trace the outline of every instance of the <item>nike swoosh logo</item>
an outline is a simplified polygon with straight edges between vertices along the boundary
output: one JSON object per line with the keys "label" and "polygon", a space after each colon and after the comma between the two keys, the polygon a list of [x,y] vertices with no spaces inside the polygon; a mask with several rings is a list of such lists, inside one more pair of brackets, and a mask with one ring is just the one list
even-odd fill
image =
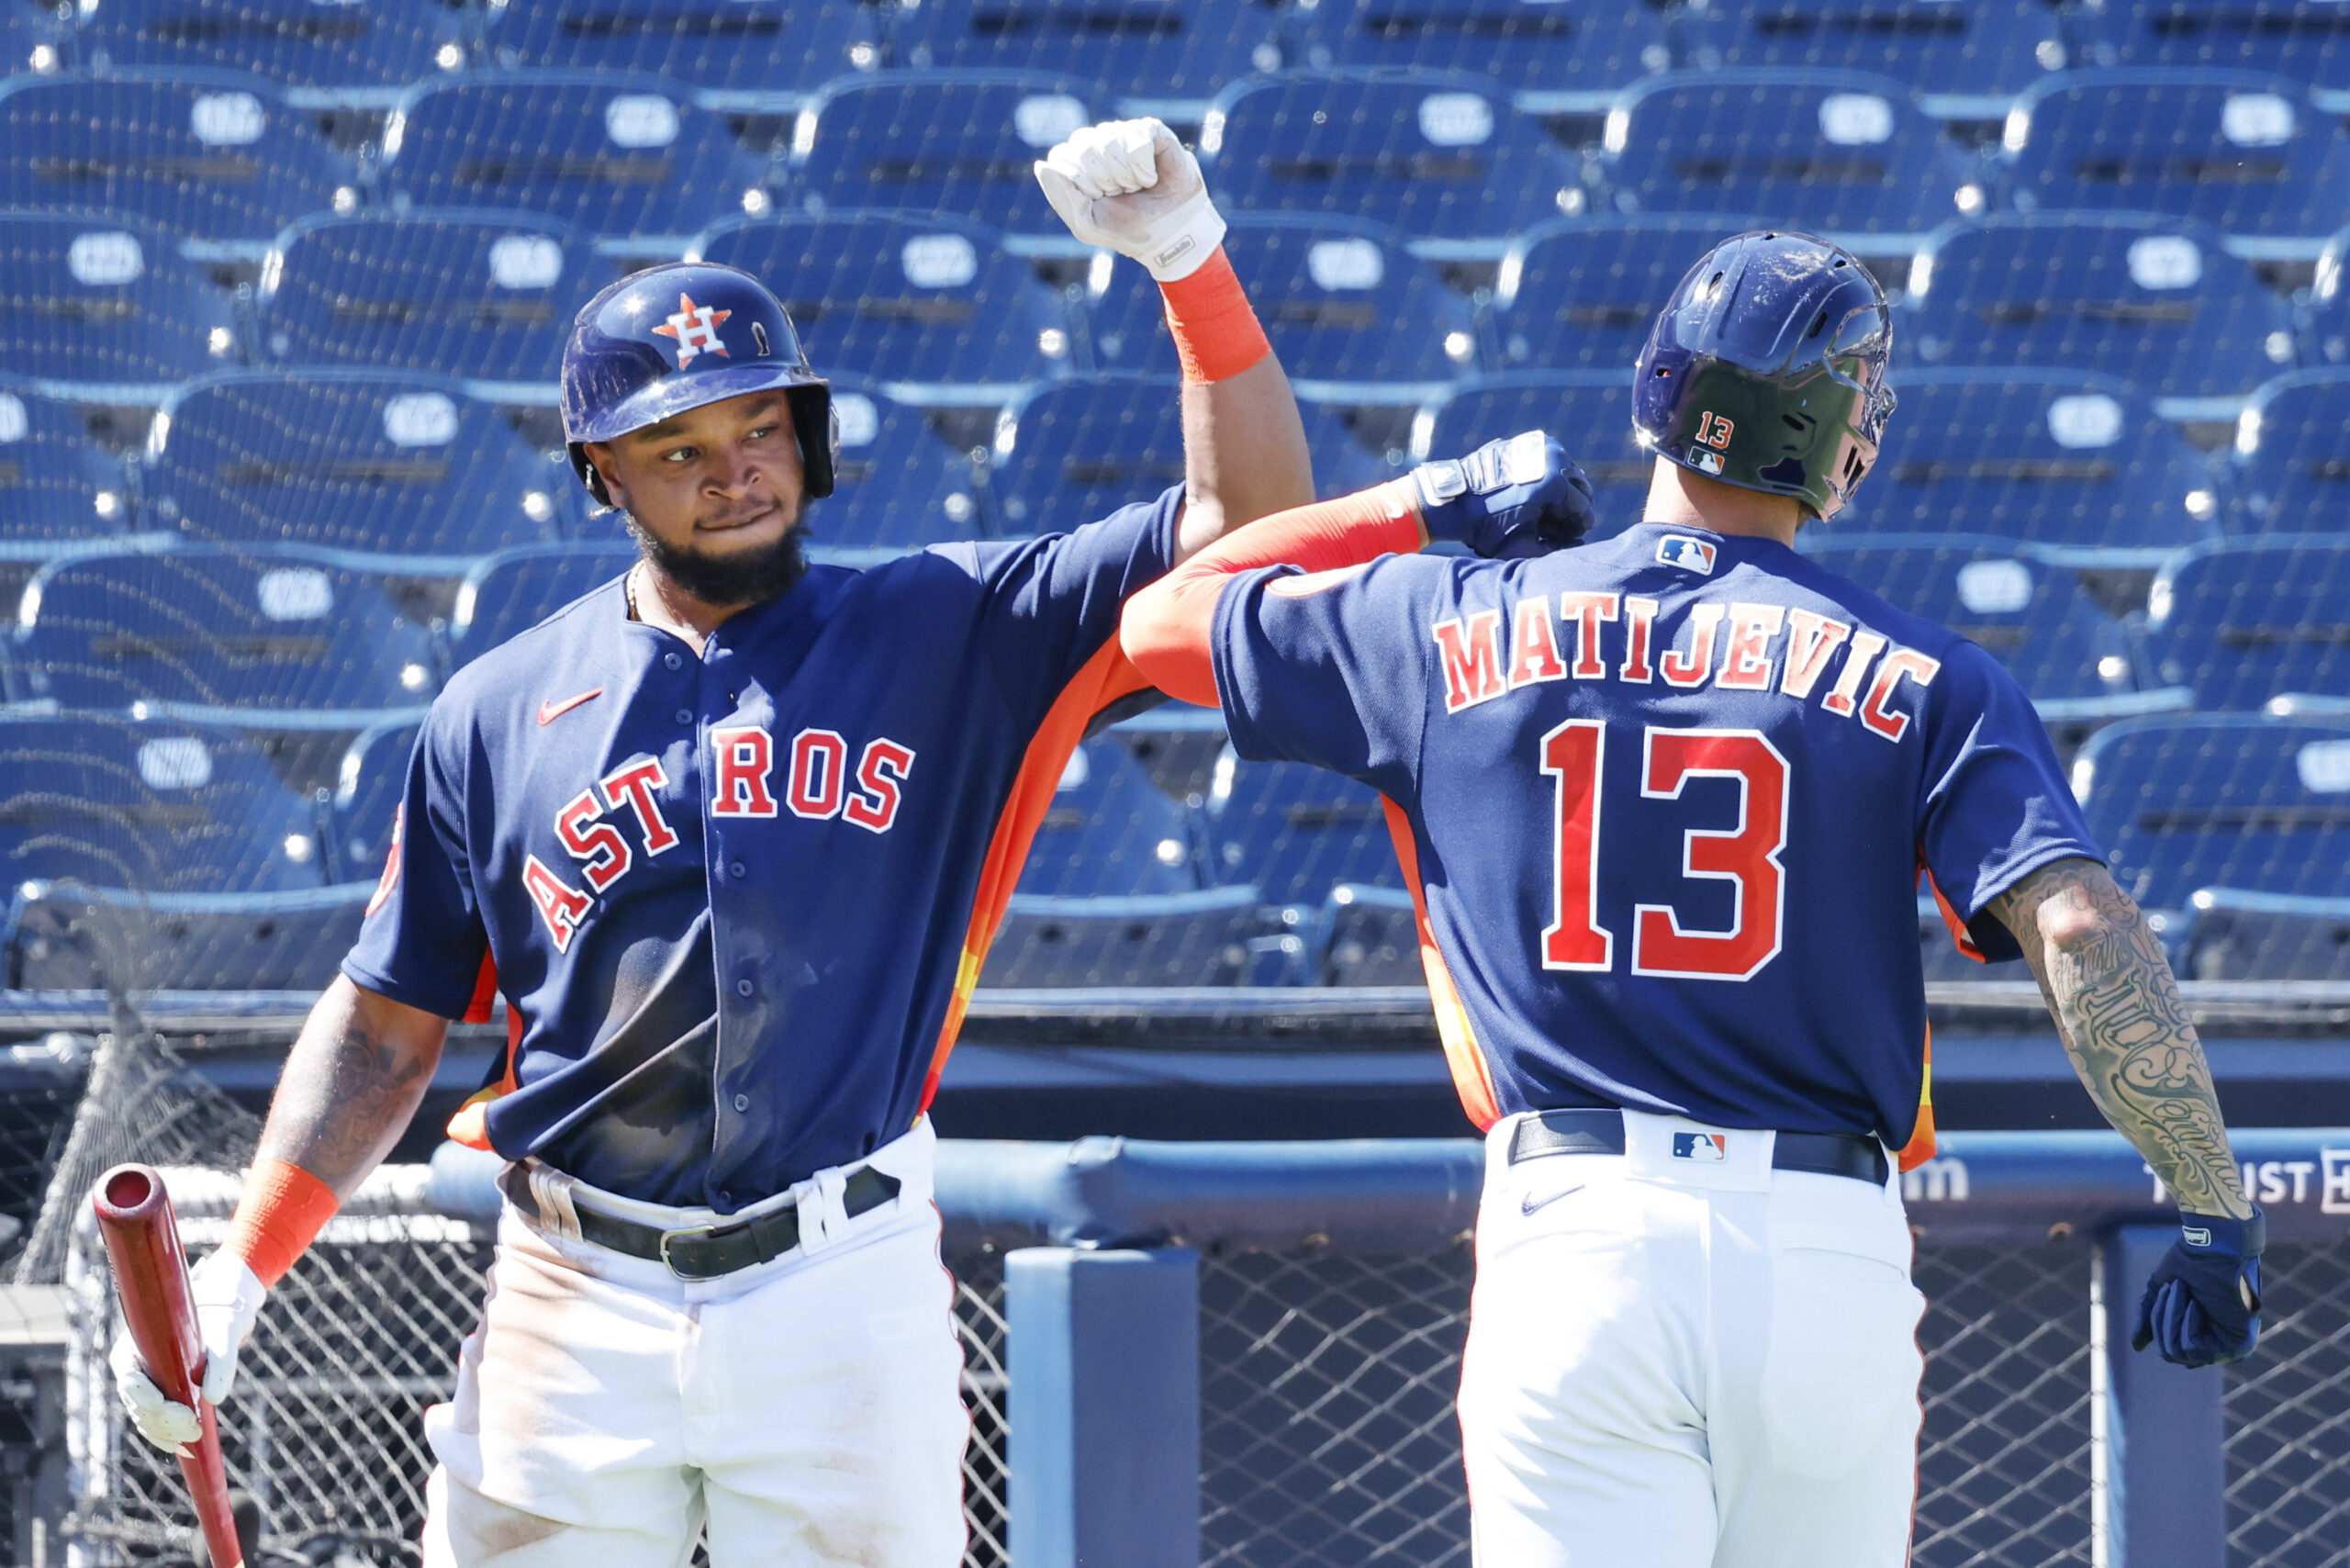
{"label": "nike swoosh logo", "polygon": [[1550,1204],[1582,1190],[1586,1183],[1580,1183],[1574,1186],[1550,1194],[1538,1200],[1529,1193],[1521,1200],[1521,1213],[1529,1216]]}
{"label": "nike swoosh logo", "polygon": [[596,688],[559,702],[542,701],[538,712],[538,724],[543,728],[565,713],[601,695],[604,689]]}

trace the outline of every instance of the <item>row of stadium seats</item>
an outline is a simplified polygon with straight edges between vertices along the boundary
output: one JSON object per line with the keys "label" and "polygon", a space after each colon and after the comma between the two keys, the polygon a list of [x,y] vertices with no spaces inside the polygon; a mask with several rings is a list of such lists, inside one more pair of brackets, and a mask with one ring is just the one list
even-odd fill
{"label": "row of stadium seats", "polygon": [[[386,569],[448,575],[496,550],[526,543],[617,538],[610,520],[594,521],[560,451],[543,450],[498,408],[453,381],[412,371],[306,369],[220,371],[173,391],[147,427],[143,454],[125,461],[92,435],[84,407],[0,381],[0,558],[33,563],[97,545],[164,538],[248,546],[290,544],[366,557]],[[1913,370],[1897,375],[1898,425],[1886,462],[1825,536],[1834,542],[1957,530],[2085,565],[2154,566],[2177,549],[2232,537],[2322,534],[2350,542],[2350,367],[2289,373],[2255,393],[2224,454],[2199,454],[2128,386],[2093,375],[2054,370]],[[1007,389],[990,448],[944,440],[933,420],[968,410],[924,410],[851,375],[835,380],[843,446],[835,495],[811,510],[811,540],[845,549],[900,549],[961,539],[1064,531],[1178,481],[1183,474],[1179,409],[1172,376],[1085,376]],[[1337,409],[1307,402],[1301,409],[1322,493],[1347,494],[1393,476],[1409,463],[1468,451],[1497,433],[1540,427],[1562,433],[1592,479],[1603,534],[1639,518],[1654,458],[1636,442],[1623,372],[1523,372],[1430,389],[1405,424],[1356,418],[1356,427],[1395,442],[1374,451]]]}
{"label": "row of stadium seats", "polygon": [[881,6],[816,0],[342,0],[323,15],[315,0],[84,0],[63,17],[9,2],[9,68],[228,65],[309,88],[382,88],[479,64],[659,72],[710,89],[810,89],[841,72],[897,66],[1060,70],[1115,94],[1200,100],[1239,78],[1281,65],[1408,66],[1485,73],[1536,91],[1613,89],[1673,64],[1708,68],[1821,66],[1889,73],[1924,92],[1977,96],[2013,94],[2068,62],[2106,66],[2223,66],[2277,72],[2322,85],[2350,85],[2350,24],[2325,0],[2188,0],[2149,5],[2013,0],[1691,0],[1669,7],[1602,0],[907,0]]}
{"label": "row of stadium seats", "polygon": [[[1551,218],[1595,213],[1770,213],[1777,223],[1865,238],[1918,236],[1954,218],[2003,210],[2154,211],[2263,241],[2322,239],[2350,211],[2350,139],[2311,90],[2280,77],[2241,72],[2147,70],[2061,73],[2038,83],[2006,117],[2001,139],[1978,150],[1953,140],[1900,83],[1866,73],[1817,70],[1673,73],[1647,79],[1573,126],[1598,129],[1595,142],[1564,140],[1487,77],[1382,69],[1249,78],[1217,96],[1198,132],[1202,167],[1225,212],[1292,211],[1373,219],[1429,241],[1490,243]],[[17,77],[0,84],[0,207],[116,211],[205,241],[261,244],[304,213],[360,207],[487,207],[553,216],[629,243],[696,233],[731,214],[883,207],[973,218],[1044,246],[1068,241],[1029,172],[1040,152],[1111,107],[1069,76],[994,72],[913,72],[851,76],[825,85],[791,117],[729,115],[702,107],[672,80],[587,72],[478,72],[406,92],[375,139],[347,149],[266,83],[231,72],[150,71],[98,76]]]}
{"label": "row of stadium seats", "polygon": [[[78,716],[0,719],[0,857],[13,894],[4,936],[8,987],[79,990],[101,984],[267,989],[321,984],[348,944],[385,851],[416,730],[405,720],[369,729],[349,746],[336,788],[311,795],[286,786],[263,753],[229,729]],[[1421,977],[1412,915],[1378,797],[1366,787],[1301,765],[1242,765],[1224,749],[1203,796],[1182,803],[1162,790],[1125,738],[1088,741],[1066,768],[983,981],[999,986],[1146,985],[1261,982],[1415,985]],[[2350,723],[2239,717],[2133,719],[2099,733],[2076,765],[2075,786],[2122,883],[2173,933],[2184,972],[2204,979],[2350,979]],[[1998,974],[1944,959],[1940,921],[1920,919],[1934,973],[1956,979]]]}
{"label": "row of stadium seats", "polygon": [[[322,216],[294,225],[273,244],[253,289],[226,292],[156,229],[95,216],[0,211],[0,372],[43,381],[85,401],[154,402],[173,384],[235,364],[412,367],[492,384],[500,401],[550,402],[566,323],[614,270],[576,229],[516,216],[426,208],[407,215]],[[2002,215],[1939,230],[1909,263],[1895,317],[1897,366],[2040,365],[2114,375],[2189,411],[2249,392],[2284,369],[2342,364],[2350,353],[2350,291],[2341,286],[2349,230],[2331,242],[2306,301],[2288,302],[2201,226],[2138,215]],[[1235,219],[1229,252],[1289,373],[1317,401],[1411,405],[1465,375],[1521,368],[1625,370],[1692,255],[1758,218],[1561,219],[1515,238],[1485,290],[1463,295],[1392,231],[1362,220],[1246,214]],[[1002,403],[1019,385],[1095,370],[1174,371],[1158,291],[1138,265],[1101,253],[1084,266],[1084,282],[1057,288],[983,226],[907,212],[856,211],[730,221],[676,249],[775,281],[815,362],[826,371],[904,385],[927,402]]]}

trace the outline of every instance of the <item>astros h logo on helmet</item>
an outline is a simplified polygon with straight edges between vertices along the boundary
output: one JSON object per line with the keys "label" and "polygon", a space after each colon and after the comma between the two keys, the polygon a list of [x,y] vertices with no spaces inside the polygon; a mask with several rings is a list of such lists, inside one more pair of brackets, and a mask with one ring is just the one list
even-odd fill
{"label": "astros h logo on helmet", "polygon": [[651,329],[653,334],[669,336],[678,342],[677,361],[681,368],[701,353],[712,353],[723,357],[732,357],[718,332],[718,327],[730,318],[733,311],[696,307],[689,296],[680,293],[680,312],[666,317],[665,324]]}

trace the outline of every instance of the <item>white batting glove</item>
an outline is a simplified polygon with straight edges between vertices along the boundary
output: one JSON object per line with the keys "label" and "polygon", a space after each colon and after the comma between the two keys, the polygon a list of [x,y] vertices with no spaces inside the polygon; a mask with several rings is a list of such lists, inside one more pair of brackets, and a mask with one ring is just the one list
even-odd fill
{"label": "white batting glove", "polygon": [[[254,1326],[268,1290],[241,1258],[219,1249],[196,1264],[190,1271],[190,1286],[206,1366],[200,1392],[206,1401],[217,1406],[225,1400],[234,1382],[241,1349]],[[168,1452],[184,1455],[201,1434],[201,1420],[194,1408],[167,1398],[147,1372],[128,1332],[117,1337],[109,1354],[109,1365],[119,1395],[134,1427],[148,1442]]]}
{"label": "white batting glove", "polygon": [[1187,276],[1205,262],[1222,241],[1227,226],[1209,197],[1196,160],[1159,119],[1108,121],[1080,129],[1033,166],[1047,199],[1079,241],[1112,250],[1142,263],[1161,284]]}

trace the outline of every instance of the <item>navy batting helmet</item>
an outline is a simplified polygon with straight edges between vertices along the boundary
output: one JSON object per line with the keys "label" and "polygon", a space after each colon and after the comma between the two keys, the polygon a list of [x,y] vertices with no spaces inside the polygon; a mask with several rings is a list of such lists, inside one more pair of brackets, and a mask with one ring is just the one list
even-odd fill
{"label": "navy batting helmet", "polygon": [[1741,487],[1796,498],[1824,521],[1846,505],[1874,460],[1896,400],[1885,379],[1893,332],[1883,288],[1854,255],[1821,239],[1793,232],[1750,232],[1716,245],[1684,277],[1657,319],[1636,368],[1632,418],[1640,442],[1683,467]]}
{"label": "navy batting helmet", "polygon": [[782,303],[756,277],[734,268],[707,263],[669,263],[635,274],[603,289],[579,311],[565,348],[562,368],[561,413],[572,465],[599,502],[610,501],[584,449],[587,442],[606,442],[690,409],[750,393],[779,388],[786,392],[805,473],[805,495],[819,498],[832,494],[838,442],[828,382],[811,371]]}

